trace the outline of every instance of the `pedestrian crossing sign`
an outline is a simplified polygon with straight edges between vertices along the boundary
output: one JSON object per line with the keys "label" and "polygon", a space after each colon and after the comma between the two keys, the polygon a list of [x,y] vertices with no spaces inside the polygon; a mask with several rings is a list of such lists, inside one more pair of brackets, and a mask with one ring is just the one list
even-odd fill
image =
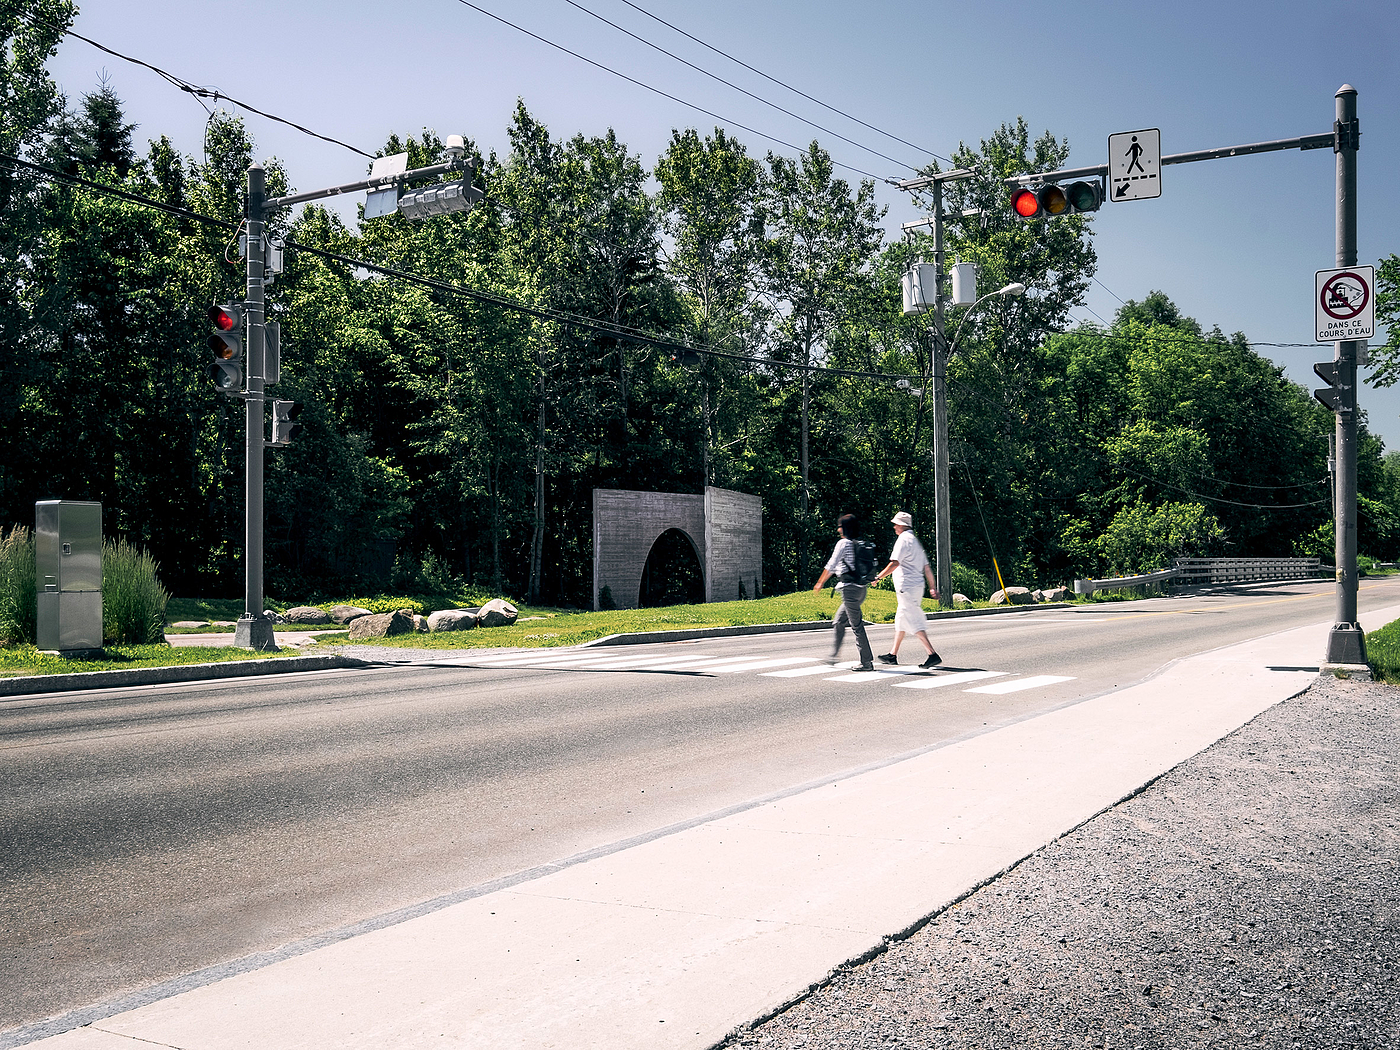
{"label": "pedestrian crossing sign", "polygon": [[1109,195],[1112,201],[1122,201],[1155,198],[1161,196],[1161,163],[1160,130],[1154,128],[1109,135],[1108,143]]}

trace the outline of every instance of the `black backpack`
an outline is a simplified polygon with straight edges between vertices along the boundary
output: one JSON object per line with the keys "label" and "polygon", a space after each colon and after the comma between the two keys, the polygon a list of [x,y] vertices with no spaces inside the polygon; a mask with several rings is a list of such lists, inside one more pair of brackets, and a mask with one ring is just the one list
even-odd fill
{"label": "black backpack", "polygon": [[870,542],[858,539],[851,541],[852,547],[849,561],[850,570],[843,569],[839,576],[839,581],[844,584],[855,584],[867,587],[874,579],[877,573],[875,546]]}

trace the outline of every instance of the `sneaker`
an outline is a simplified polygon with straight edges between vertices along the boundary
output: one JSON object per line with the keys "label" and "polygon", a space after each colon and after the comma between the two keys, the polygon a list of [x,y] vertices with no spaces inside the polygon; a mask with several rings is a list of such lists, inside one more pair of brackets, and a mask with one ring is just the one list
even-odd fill
{"label": "sneaker", "polygon": [[871,672],[875,670],[873,663],[862,663],[855,666],[853,670],[860,672]]}
{"label": "sneaker", "polygon": [[884,664],[895,665],[899,662],[896,654],[887,654],[878,655],[878,659]]}
{"label": "sneaker", "polygon": [[941,663],[941,658],[936,651],[929,654],[927,658],[920,664],[920,668],[931,668],[936,666]]}

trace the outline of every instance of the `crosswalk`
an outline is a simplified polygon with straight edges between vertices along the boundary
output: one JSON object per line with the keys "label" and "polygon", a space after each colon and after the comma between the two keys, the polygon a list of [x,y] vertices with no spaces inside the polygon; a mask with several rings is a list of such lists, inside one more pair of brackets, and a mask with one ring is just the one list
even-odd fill
{"label": "crosswalk", "polygon": [[718,675],[753,673],[767,678],[792,679],[815,679],[828,683],[881,685],[914,690],[949,690],[998,696],[1047,687],[1075,680],[1074,676],[1041,674],[1025,676],[1015,672],[984,669],[923,669],[913,664],[905,667],[881,665],[870,671],[858,671],[853,664],[830,664],[813,657],[717,656],[702,656],[694,654],[623,654],[584,649],[508,653],[434,661],[441,664],[498,669],[554,669],[588,671],[627,671],[694,672]]}

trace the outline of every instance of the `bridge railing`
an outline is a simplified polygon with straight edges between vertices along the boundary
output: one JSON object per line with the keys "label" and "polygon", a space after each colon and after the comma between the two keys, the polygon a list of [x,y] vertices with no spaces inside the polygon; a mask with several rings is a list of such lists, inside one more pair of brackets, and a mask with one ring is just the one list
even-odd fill
{"label": "bridge railing", "polygon": [[1331,569],[1324,569],[1319,558],[1175,558],[1171,568],[1152,573],[1132,576],[1090,580],[1077,578],[1074,582],[1075,594],[1089,595],[1098,591],[1167,584],[1191,586],[1196,585],[1318,578],[1331,575]]}

